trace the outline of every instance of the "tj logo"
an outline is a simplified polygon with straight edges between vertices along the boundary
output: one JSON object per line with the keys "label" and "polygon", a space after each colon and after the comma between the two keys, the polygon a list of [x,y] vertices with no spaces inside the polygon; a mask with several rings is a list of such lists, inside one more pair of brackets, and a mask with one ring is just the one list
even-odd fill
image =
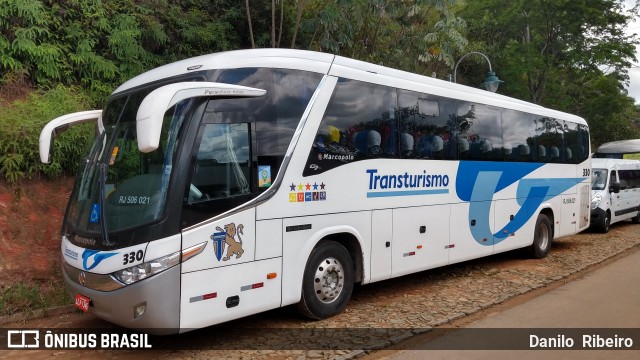
{"label": "tj logo", "polygon": [[[527,175],[544,165],[540,163],[510,163],[474,162],[460,161],[456,181],[456,191],[459,198],[464,201],[470,202],[469,211],[469,220],[475,219],[477,225],[470,228],[474,238],[479,244],[488,246],[496,244],[507,238],[508,234],[514,233],[522,227],[538,210],[542,203],[556,196],[583,181],[583,178],[560,178],[548,179],[544,178],[522,179]],[[491,229],[490,211],[494,194],[515,183],[519,181],[516,197],[520,208],[511,221],[494,234]],[[490,242],[483,242],[482,239],[494,239]]]}
{"label": "tj logo", "polygon": [[[212,234],[210,237],[213,241],[214,252],[218,261],[228,261],[232,255],[235,255],[237,259],[241,257],[244,252],[242,248],[242,240],[240,235],[243,235],[243,230],[244,226],[240,223],[237,227],[234,223],[224,224],[224,229],[216,227],[217,232]],[[223,259],[222,257],[226,247],[227,251],[226,255]],[[238,241],[234,240],[237,234]]]}
{"label": "tj logo", "polygon": [[[83,268],[86,270],[90,270],[94,268],[100,264],[104,260],[108,258],[118,254],[117,252],[111,253],[101,253],[97,250],[86,249],[82,254],[83,264]],[[92,257],[94,262],[89,266],[87,264]]]}

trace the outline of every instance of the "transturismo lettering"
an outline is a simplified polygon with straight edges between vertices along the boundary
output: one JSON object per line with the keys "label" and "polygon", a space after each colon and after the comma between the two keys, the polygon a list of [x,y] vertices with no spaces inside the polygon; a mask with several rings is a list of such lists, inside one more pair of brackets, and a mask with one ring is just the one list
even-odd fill
{"label": "transturismo lettering", "polygon": [[449,184],[449,179],[448,175],[436,174],[428,174],[424,169],[421,174],[409,174],[407,171],[402,174],[384,174],[378,175],[378,169],[367,169],[366,171],[369,175],[369,190],[386,189],[411,189],[426,188],[447,187]]}

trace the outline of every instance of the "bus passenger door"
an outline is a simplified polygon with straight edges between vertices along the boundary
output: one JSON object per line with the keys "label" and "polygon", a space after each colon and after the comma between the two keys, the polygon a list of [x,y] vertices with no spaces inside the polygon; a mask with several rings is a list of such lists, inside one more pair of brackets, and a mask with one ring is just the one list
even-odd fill
{"label": "bus passenger door", "polygon": [[394,209],[393,215],[392,273],[393,277],[446,265],[448,261],[449,247],[449,231],[450,205],[435,205],[429,206]]}
{"label": "bus passenger door", "polygon": [[[279,222],[268,224],[256,222],[256,207],[241,207],[257,195],[257,176],[252,154],[255,144],[253,125],[245,114],[240,112],[210,112],[205,113],[194,142],[188,178],[184,192],[183,215],[183,253],[202,243],[207,243],[202,252],[182,264],[180,326],[185,329],[200,328],[281,306],[281,262],[278,240],[273,241],[275,249],[261,249],[259,253],[256,244],[258,237],[278,237]],[[220,101],[214,109],[221,110],[225,104]],[[226,216],[222,215],[232,209],[236,211]]]}
{"label": "bus passenger door", "polygon": [[378,210],[372,211],[371,232],[371,245],[370,280],[371,282],[388,279],[390,278],[392,270],[392,249],[393,245],[392,220],[392,209]]}

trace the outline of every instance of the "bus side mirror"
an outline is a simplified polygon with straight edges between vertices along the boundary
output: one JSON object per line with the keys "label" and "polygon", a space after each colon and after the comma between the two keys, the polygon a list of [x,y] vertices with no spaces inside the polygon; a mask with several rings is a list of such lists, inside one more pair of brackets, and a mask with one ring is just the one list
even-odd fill
{"label": "bus side mirror", "polygon": [[70,127],[79,124],[92,121],[96,121],[98,126],[98,130],[100,133],[105,130],[102,125],[101,118],[102,110],[91,110],[68,114],[54,119],[47,123],[41,131],[39,139],[39,149],[40,159],[42,163],[49,163],[51,159],[51,150],[53,147],[55,137],[66,130]]}
{"label": "bus side mirror", "polygon": [[619,193],[621,189],[621,184],[618,182],[612,182],[609,187],[609,191],[612,193]]}
{"label": "bus side mirror", "polygon": [[136,117],[136,128],[138,147],[141,152],[148,153],[153,151],[158,148],[164,116],[167,110],[181,101],[187,99],[199,97],[255,97],[265,95],[265,90],[235,85],[210,82],[181,82],[163,86],[151,92],[144,98],[139,107]]}

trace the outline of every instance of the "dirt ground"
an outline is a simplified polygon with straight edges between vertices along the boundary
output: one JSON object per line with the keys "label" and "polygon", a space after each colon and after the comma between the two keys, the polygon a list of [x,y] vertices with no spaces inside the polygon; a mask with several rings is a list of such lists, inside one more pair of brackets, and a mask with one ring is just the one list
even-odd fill
{"label": "dirt ground", "polygon": [[[51,181],[34,179],[22,181],[19,185],[12,186],[0,180],[0,294],[4,293],[9,288],[18,284],[37,286],[46,293],[53,287],[60,287],[60,232],[62,220],[68,198],[73,185],[73,180],[70,176]],[[7,309],[0,309],[6,316]]]}

